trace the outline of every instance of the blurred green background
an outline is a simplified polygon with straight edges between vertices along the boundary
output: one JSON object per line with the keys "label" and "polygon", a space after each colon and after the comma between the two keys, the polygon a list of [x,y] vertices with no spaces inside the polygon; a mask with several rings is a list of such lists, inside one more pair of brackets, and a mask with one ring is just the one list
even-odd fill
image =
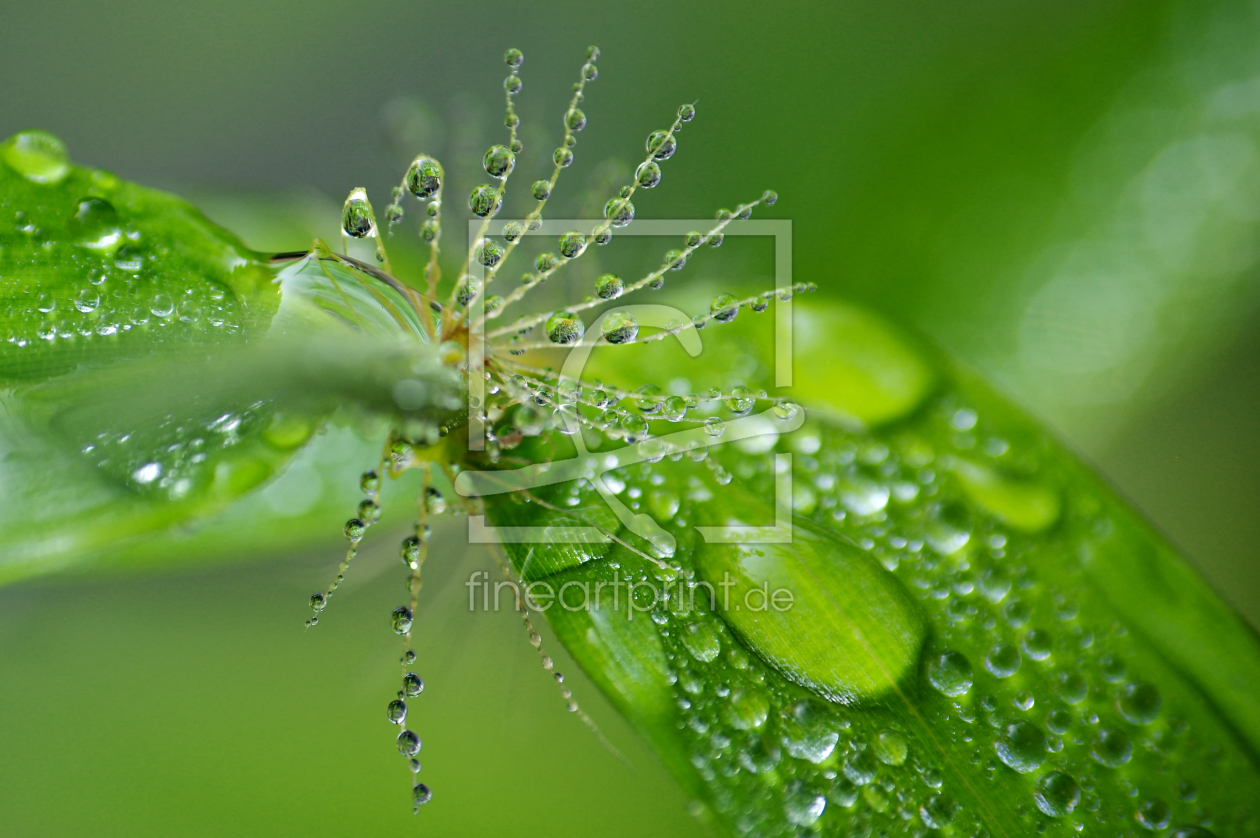
{"label": "blurred green background", "polygon": [[[417,149],[441,155],[461,196],[474,182],[476,157],[501,136],[503,49],[515,45],[526,53],[520,106],[527,154],[555,147],[565,100],[588,43],[604,49],[568,189],[600,182],[608,158],[631,166],[648,131],[667,125],[677,103],[696,100],[699,117],[684,133],[661,188],[637,203],[644,218],[702,217],[773,186],[782,198],[768,216],[794,220],[796,278],[863,303],[924,334],[988,374],[1078,449],[1158,524],[1253,625],[1260,624],[1260,327],[1260,4],[1253,2],[995,2],[636,3],[219,2],[198,7],[152,2],[16,4],[0,3],[0,135],[38,126],[62,136],[76,160],[189,195],[259,248],[294,249],[335,228],[338,205],[351,186],[366,186],[380,205]],[[585,680],[570,672],[576,691],[634,767],[614,761],[563,708],[512,614],[468,614],[462,582],[491,559],[461,547],[461,520],[450,522],[430,563],[418,633],[428,689],[415,715],[434,801],[414,824],[384,711],[398,650],[380,615],[402,599],[391,538],[377,537],[318,632],[302,632],[306,596],[324,584],[341,543],[309,528],[314,510],[340,521],[345,495],[317,488],[290,524],[252,532],[248,509],[191,545],[176,569],[49,578],[0,589],[0,835],[362,835],[421,828],[433,834],[600,835],[695,834],[684,799]],[[261,502],[282,519],[295,487],[352,481],[360,465],[324,460],[322,484],[307,460]]]}

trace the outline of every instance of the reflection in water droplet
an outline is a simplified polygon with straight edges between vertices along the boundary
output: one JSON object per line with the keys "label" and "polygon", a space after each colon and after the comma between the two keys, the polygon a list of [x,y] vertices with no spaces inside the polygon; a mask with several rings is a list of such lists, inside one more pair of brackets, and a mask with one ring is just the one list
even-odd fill
{"label": "reflection in water droplet", "polygon": [[70,169],[69,157],[65,146],[58,137],[43,131],[25,131],[12,136],[0,145],[0,159],[14,171],[33,182],[44,184],[56,184],[65,178]]}
{"label": "reflection in water droplet", "polygon": [[973,669],[969,660],[959,652],[948,650],[931,660],[928,665],[928,678],[933,687],[946,696],[955,697],[966,694],[971,688],[973,681]]}
{"label": "reflection in water droplet", "polygon": [[703,662],[710,662],[716,658],[721,650],[721,642],[713,628],[705,623],[693,623],[688,625],[682,634],[682,641],[694,658]]}
{"label": "reflection in water droplet", "polygon": [[1003,737],[995,741],[994,748],[1002,762],[1019,773],[1027,773],[1037,769],[1046,759],[1046,739],[1041,730],[1029,722],[1017,721],[1006,726]]}
{"label": "reflection in water droplet", "polygon": [[1146,725],[1152,722],[1158,717],[1162,704],[1162,699],[1157,689],[1148,683],[1138,682],[1127,685],[1122,689],[1117,702],[1117,707],[1126,720],[1137,725]]}
{"label": "reflection in water droplet", "polygon": [[1091,754],[1096,761],[1102,765],[1109,767],[1117,767],[1128,762],[1132,754],[1132,746],[1130,740],[1123,732],[1109,728],[1105,728],[1100,731],[1091,748]]}
{"label": "reflection in water droplet", "polygon": [[1161,830],[1167,826],[1171,817],[1171,811],[1169,805],[1161,800],[1153,799],[1142,802],[1137,809],[1136,816],[1138,823],[1148,830]]}
{"label": "reflection in water droplet", "polygon": [[893,766],[903,765],[907,757],[908,744],[904,735],[896,731],[884,730],[877,733],[872,745],[872,749],[876,757],[885,764]]}
{"label": "reflection in water droplet", "polygon": [[1022,660],[1020,653],[1013,645],[1002,643],[993,647],[985,658],[985,666],[988,671],[998,678],[1006,678],[1012,676],[1019,670]]}
{"label": "reflection in water droplet", "polygon": [[789,822],[798,826],[809,826],[818,821],[826,807],[826,798],[799,781],[794,781],[785,789],[784,806],[784,812]]}
{"label": "reflection in water droplet", "polygon": [[1050,817],[1059,818],[1071,813],[1080,800],[1080,789],[1074,778],[1062,772],[1053,772],[1041,778],[1034,793],[1034,803],[1041,812]]}
{"label": "reflection in water droplet", "polygon": [[171,297],[164,293],[160,293],[154,297],[150,306],[150,310],[154,316],[166,318],[170,316],[174,311],[174,303]]}

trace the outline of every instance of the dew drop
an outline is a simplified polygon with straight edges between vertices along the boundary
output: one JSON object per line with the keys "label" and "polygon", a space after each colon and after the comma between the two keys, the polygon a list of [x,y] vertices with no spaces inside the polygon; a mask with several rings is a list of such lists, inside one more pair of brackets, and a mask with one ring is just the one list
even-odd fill
{"label": "dew drop", "polygon": [[732,321],[738,315],[739,307],[737,298],[730,294],[723,293],[718,295],[711,301],[710,308],[710,312],[718,321],[723,323]]}
{"label": "dew drop", "polygon": [[420,739],[417,734],[409,730],[405,730],[397,737],[397,746],[400,753],[408,757],[414,757],[421,749],[422,744]]}
{"label": "dew drop", "polygon": [[1034,795],[1034,803],[1041,812],[1049,817],[1060,818],[1070,814],[1080,801],[1080,789],[1074,778],[1063,772],[1051,772],[1038,781]]}
{"label": "dew drop", "polygon": [[1046,739],[1041,730],[1031,723],[1023,721],[1016,721],[1006,726],[1003,736],[994,742],[994,748],[1002,762],[1019,773],[1028,773],[1039,768],[1046,758]]}
{"label": "dew drop", "polygon": [[569,345],[578,342],[583,336],[585,332],[585,325],[579,316],[571,312],[562,310],[552,313],[548,318],[545,324],[545,331],[550,341],[560,345]]}
{"label": "dew drop", "polygon": [[9,137],[0,147],[0,157],[11,169],[32,182],[44,184],[56,184],[65,178],[70,170],[69,156],[64,143],[54,135],[43,131],[24,131]]}
{"label": "dew drop", "polygon": [[343,206],[342,223],[343,232],[348,236],[355,238],[375,237],[377,233],[370,204],[363,188],[355,188],[348,196]]}
{"label": "dew drop", "polygon": [[608,273],[600,276],[596,282],[596,293],[601,299],[610,300],[618,298],[624,291],[624,282],[620,277],[614,274]]}
{"label": "dew drop", "polygon": [[414,160],[408,170],[405,179],[408,190],[418,199],[426,200],[437,194],[441,188],[443,174],[441,166],[438,161],[427,156],[421,155]]}
{"label": "dew drop", "polygon": [[676,152],[676,140],[666,131],[655,131],[649,137],[646,144],[646,150],[652,154],[655,160],[668,160]]}
{"label": "dew drop", "polygon": [[434,487],[430,487],[426,490],[425,497],[425,502],[426,512],[430,515],[437,515],[441,514],[446,510],[447,506],[445,499],[440,490]]}
{"label": "dew drop", "polygon": [[788,821],[796,826],[807,827],[818,821],[825,809],[827,801],[826,797],[805,785],[800,781],[792,781],[785,790],[784,803],[784,812]]}
{"label": "dew drop", "polygon": [[1153,685],[1143,682],[1136,682],[1125,686],[1121,691],[1117,703],[1117,707],[1126,720],[1136,725],[1146,725],[1152,723],[1158,717],[1162,704],[1162,699],[1159,692]]}
{"label": "dew drop", "polygon": [[935,794],[927,800],[925,804],[920,808],[920,818],[929,829],[944,830],[953,820],[957,811],[957,806],[951,798],[942,794]]}
{"label": "dew drop", "polygon": [[1044,661],[1051,655],[1053,644],[1051,636],[1048,632],[1038,629],[1032,629],[1025,636],[1022,642],[1024,653],[1030,658],[1036,661]]}
{"label": "dew drop", "polygon": [[680,396],[673,396],[666,399],[662,407],[662,413],[669,421],[678,422],[685,418],[688,410],[688,404],[686,399]]}
{"label": "dew drop", "polygon": [[874,779],[877,766],[874,757],[865,749],[852,754],[846,758],[842,767],[845,777],[856,786],[863,786],[869,783]]}
{"label": "dew drop", "polygon": [[573,152],[568,148],[560,147],[555,150],[553,156],[553,160],[556,165],[562,168],[567,167],[572,164],[574,157]]}
{"label": "dew drop", "polygon": [[559,250],[561,255],[568,259],[576,258],[584,252],[587,246],[587,239],[584,234],[576,231],[570,231],[561,236],[559,242]]}
{"label": "dew drop", "polygon": [[511,67],[520,67],[523,62],[523,54],[519,49],[511,48],[506,51],[505,56],[505,63]]}
{"label": "dew drop", "polygon": [[608,201],[604,208],[604,217],[609,220],[612,226],[616,228],[623,228],[630,224],[635,216],[635,207],[630,201],[624,198],[618,197]]}
{"label": "dew drop", "polygon": [[640,187],[647,189],[653,188],[658,185],[661,179],[661,171],[660,167],[656,162],[650,161],[646,161],[638,166],[635,176],[637,182]]}
{"label": "dew drop", "polygon": [[116,244],[121,237],[116,210],[110,202],[98,197],[91,197],[80,200],[67,225],[80,245],[94,249],[102,249],[109,248]]}
{"label": "dew drop", "polygon": [[469,207],[473,214],[482,218],[493,217],[499,210],[501,206],[501,197],[497,188],[487,183],[476,187],[471,191],[469,199]]}
{"label": "dew drop", "polygon": [[734,414],[738,416],[742,416],[750,412],[755,404],[755,400],[751,390],[747,387],[740,385],[732,388],[728,397],[724,402],[727,408]]}
{"label": "dew drop", "polygon": [[398,699],[390,702],[387,708],[387,718],[391,723],[400,725],[404,723],[407,713],[407,705],[403,700]]}
{"label": "dew drop", "polygon": [[1077,672],[1071,671],[1061,673],[1057,686],[1057,691],[1060,697],[1068,704],[1076,704],[1084,700],[1088,693],[1088,685],[1084,678]]}
{"label": "dew drop", "polygon": [[883,730],[878,733],[872,743],[872,750],[879,761],[891,766],[900,766],[906,761],[908,750],[908,744],[905,736],[899,732],[888,730]]}
{"label": "dew drop", "polygon": [[630,314],[620,311],[609,313],[603,320],[602,333],[606,341],[611,344],[623,344],[634,340],[638,335],[639,327],[637,321]]}
{"label": "dew drop", "polygon": [[694,658],[705,663],[713,661],[721,652],[721,643],[717,634],[712,627],[705,623],[692,623],[687,626],[681,636],[683,643]]}
{"label": "dew drop", "polygon": [[400,606],[391,613],[391,624],[394,631],[398,634],[406,634],[411,630],[413,622],[413,615],[410,609],[404,606]]}
{"label": "dew drop", "polygon": [[947,650],[928,662],[928,678],[933,687],[946,696],[956,697],[966,694],[971,688],[973,681],[973,669],[969,660],[959,652]]}
{"label": "dew drop", "polygon": [[413,802],[417,807],[427,804],[432,799],[432,793],[428,786],[423,783],[419,783],[414,786],[413,791]]}
{"label": "dew drop", "polygon": [[516,163],[515,154],[508,148],[502,145],[495,145],[488,150],[483,159],[483,167],[490,176],[500,179],[505,179],[511,174]]}
{"label": "dew drop", "polygon": [[74,305],[78,311],[84,313],[90,313],[96,310],[100,303],[100,296],[94,288],[89,287],[81,290],[76,296]]}
{"label": "dew drop", "polygon": [[542,201],[547,199],[550,195],[552,187],[550,181],[544,180],[538,180],[532,186],[531,193],[536,200]]}
{"label": "dew drop", "polygon": [[343,533],[346,538],[355,544],[362,539],[367,527],[360,519],[350,519],[345,525],[343,529]]}
{"label": "dew drop", "polygon": [[1121,731],[1110,728],[1104,728],[1099,732],[1092,745],[1091,755],[1099,764],[1113,768],[1121,766],[1130,760],[1132,753],[1132,746],[1128,737]]}
{"label": "dew drop", "polygon": [[326,608],[327,604],[326,598],[323,594],[317,593],[310,598],[310,607],[316,612],[321,612]]}
{"label": "dew drop", "polygon": [[725,421],[720,418],[715,416],[705,420],[704,425],[704,430],[710,437],[719,438],[725,433],[726,427]]}
{"label": "dew drop", "polygon": [[407,673],[403,678],[403,692],[408,697],[414,697],[420,695],[424,689],[424,683],[420,676],[414,673]]}
{"label": "dew drop", "polygon": [[1154,831],[1164,829],[1169,823],[1171,816],[1170,806],[1162,800],[1152,799],[1142,802],[1139,806],[1135,816],[1139,824],[1146,829]]}
{"label": "dew drop", "polygon": [[997,678],[1006,678],[1012,676],[1019,670],[1022,660],[1019,651],[1011,644],[1002,643],[994,646],[986,656],[985,661],[985,668]]}

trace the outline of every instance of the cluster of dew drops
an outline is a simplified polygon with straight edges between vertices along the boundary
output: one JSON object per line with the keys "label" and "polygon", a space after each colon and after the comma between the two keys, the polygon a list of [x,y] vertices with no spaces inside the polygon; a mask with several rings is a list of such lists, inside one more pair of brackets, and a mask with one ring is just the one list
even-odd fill
{"label": "cluster of dew drops", "polygon": [[[670,396],[652,383],[628,392],[594,382],[560,378],[549,367],[531,367],[515,359],[531,349],[568,348],[598,341],[617,346],[659,341],[687,330],[733,321],[741,309],[764,313],[776,298],[784,301],[815,287],[805,283],[740,298],[730,294],[717,294],[708,311],[649,334],[641,334],[638,322],[624,310],[602,314],[600,331],[591,341],[580,313],[640,289],[660,290],[668,272],[681,270],[697,249],[721,246],[727,225],[750,217],[755,207],[774,204],[778,196],[769,190],[755,200],[718,213],[711,229],[687,233],[681,247],[669,250],[658,268],[634,282],[606,272],[595,281],[595,294],[555,312],[524,316],[508,327],[489,326],[502,312],[587,251],[590,244],[602,245],[635,219],[632,198],[638,189],[652,189],[662,181],[661,165],[677,151],[676,134],[696,116],[694,104],[681,105],[670,128],[651,132],[646,143],[646,159],[636,167],[632,181],[604,205],[604,219],[589,232],[570,231],[560,236],[556,253],[541,253],[516,288],[499,295],[486,293],[527,231],[536,231],[561,171],[573,164],[577,135],[588,123],[580,106],[586,85],[598,77],[598,48],[590,47],[564,117],[564,139],[552,156],[552,177],[534,182],[529,191],[538,204],[524,220],[502,223],[501,240],[487,234],[522,149],[514,98],[521,90],[522,52],[509,49],[504,58],[511,70],[504,83],[509,143],[488,149],[482,167],[498,183],[475,186],[468,199],[469,210],[484,221],[446,303],[437,302],[438,266],[444,172],[439,161],[422,153],[411,164],[386,209],[387,232],[382,236],[365,189],[353,189],[343,206],[342,229],[344,239],[375,239],[377,261],[392,271],[384,242],[404,216],[404,200],[409,193],[427,206],[418,236],[430,248],[424,303],[441,317],[424,321],[445,362],[488,380],[486,403],[472,405],[487,428],[487,457],[496,463],[501,453],[551,429],[570,435],[583,426],[609,439],[650,447],[649,419],[700,423],[711,438],[722,437],[726,426],[712,409],[723,404],[735,417],[747,415],[768,393],[743,386]],[[401,557],[409,572],[410,604],[397,607],[390,616],[393,630],[405,639],[401,688],[386,710],[389,722],[403,727],[396,744],[414,775],[419,773],[420,737],[405,726],[409,700],[419,696],[425,684],[412,667],[411,632],[431,528],[427,519],[446,510],[446,502],[430,482],[432,465],[412,458],[409,442],[393,439],[377,470],[364,473],[360,485],[366,497],[343,531],[350,544],[331,585],[311,597],[308,626],[315,626],[344,577],[368,528],[380,518],[380,476],[414,467],[423,469],[423,487],[415,533],[402,542]],[[555,668],[530,620],[529,609],[518,601],[529,638],[569,708],[593,728]],[[489,355],[483,370],[469,371],[459,333],[483,332]],[[413,783],[413,801],[417,809],[432,798],[427,784]],[[775,399],[772,408],[781,419],[794,416],[797,406]],[[533,343],[528,338],[540,324],[547,340]],[[653,449],[644,453],[657,462],[666,452]]]}

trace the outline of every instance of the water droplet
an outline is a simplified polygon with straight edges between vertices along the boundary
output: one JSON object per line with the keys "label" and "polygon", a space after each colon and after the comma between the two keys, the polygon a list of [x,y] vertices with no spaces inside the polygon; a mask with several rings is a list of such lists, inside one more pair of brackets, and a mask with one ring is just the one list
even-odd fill
{"label": "water droplet", "polygon": [[372,470],[368,470],[361,475],[360,482],[360,487],[361,491],[367,494],[375,494],[380,489],[380,478],[376,471]]}
{"label": "water droplet", "polygon": [[424,689],[424,683],[420,676],[414,673],[407,673],[403,679],[403,692],[408,697],[414,697],[420,695]]}
{"label": "water droplet", "polygon": [[432,793],[428,786],[422,783],[414,785],[413,792],[413,801],[415,806],[421,806],[426,804],[432,799]]}
{"label": "water droplet", "polygon": [[556,149],[553,155],[553,160],[556,165],[562,168],[567,167],[572,164],[574,157],[573,153],[569,148],[561,147]]}
{"label": "water droplet", "polygon": [[797,826],[807,827],[818,821],[825,809],[827,801],[826,797],[812,789],[800,781],[793,781],[786,787],[784,795],[784,812],[788,821]]}
{"label": "water droplet", "polygon": [[877,759],[887,765],[896,766],[902,765],[907,758],[908,744],[904,735],[898,732],[889,730],[884,730],[877,733],[872,743],[872,749]]}
{"label": "water droplet", "polygon": [[668,419],[675,422],[680,421],[686,416],[688,409],[688,404],[686,399],[680,396],[673,396],[666,399],[662,407],[662,414]]}
{"label": "water droplet", "polygon": [[973,669],[969,660],[959,652],[948,650],[928,662],[928,678],[933,687],[946,696],[956,697],[966,694],[971,688],[973,681]]}
{"label": "water droplet", "polygon": [[648,421],[645,417],[635,414],[631,414],[620,419],[620,426],[626,437],[627,441],[632,442],[638,441],[647,433],[649,425]]}
{"label": "water droplet", "polygon": [[1033,660],[1040,661],[1047,659],[1051,655],[1053,643],[1051,635],[1047,632],[1039,629],[1033,629],[1026,634],[1022,643],[1024,653]]}
{"label": "water droplet", "polygon": [[506,51],[505,56],[505,63],[511,67],[520,67],[523,62],[523,54],[519,49],[511,48]]}
{"label": "water droplet", "polygon": [[1159,692],[1154,686],[1144,682],[1139,682],[1126,685],[1121,691],[1117,703],[1117,707],[1126,720],[1137,725],[1151,724],[1158,716],[1162,705],[1162,699]]}
{"label": "water droplet", "polygon": [[637,182],[640,187],[647,189],[653,188],[658,185],[661,179],[661,170],[659,165],[652,161],[646,161],[638,166],[635,176]]}
{"label": "water droplet", "polygon": [[352,542],[356,543],[362,539],[366,529],[365,523],[358,519],[350,519],[345,525],[343,529],[343,533],[346,538]]}
{"label": "water droplet", "polygon": [[1069,704],[1076,704],[1084,700],[1088,693],[1088,685],[1084,678],[1077,672],[1071,671],[1061,673],[1057,686],[1057,692],[1064,701]]}
{"label": "water droplet", "polygon": [[413,623],[413,617],[411,609],[404,606],[400,606],[391,613],[391,624],[394,631],[398,634],[406,634],[411,630]]}
{"label": "water droplet", "polygon": [[426,512],[430,515],[437,515],[441,514],[446,510],[447,506],[445,499],[440,490],[434,487],[430,487],[426,489],[425,498],[425,502]]}
{"label": "water droplet", "polygon": [[733,690],[722,707],[722,716],[727,723],[740,730],[753,730],[761,727],[769,716],[769,703],[767,697],[760,691],[750,687],[741,687]]}
{"label": "water droplet", "polygon": [[636,319],[623,311],[616,311],[605,316],[602,326],[602,332],[606,341],[611,344],[622,344],[633,340],[638,336],[639,327]]}
{"label": "water droplet", "polygon": [[755,404],[755,399],[750,388],[741,385],[733,387],[730,391],[729,396],[724,402],[727,408],[735,415],[741,416],[750,412]]}
{"label": "water droplet", "polygon": [[1149,830],[1161,830],[1168,826],[1171,816],[1170,806],[1162,800],[1152,799],[1142,802],[1139,806],[1135,816],[1140,825]]}
{"label": "water droplet", "polygon": [[514,72],[504,79],[504,87],[507,92],[513,94],[519,93],[522,88],[522,80]]}
{"label": "water droplet", "polygon": [[345,234],[354,238],[376,237],[376,227],[371,207],[363,188],[355,188],[348,196],[343,207],[342,222],[342,229]]}
{"label": "water droplet", "polygon": [[726,425],[725,421],[718,417],[714,416],[705,420],[704,425],[704,429],[707,434],[714,438],[720,438],[724,433],[726,429]]}
{"label": "water droplet", "polygon": [[1068,711],[1062,708],[1056,708],[1050,712],[1047,718],[1047,729],[1058,736],[1066,732],[1071,726],[1072,716]]}
{"label": "water droplet", "polygon": [[499,263],[503,257],[505,251],[503,245],[492,239],[483,239],[477,245],[475,249],[475,255],[479,263],[486,267],[493,267]]}
{"label": "water droplet", "polygon": [[777,192],[770,190],[765,190],[761,198],[761,202],[768,206],[773,205],[777,202],[778,198]]}
{"label": "water droplet", "polygon": [[416,536],[410,536],[402,541],[400,552],[402,563],[410,569],[414,569],[418,564],[421,551],[421,540]]}
{"label": "water droplet", "polygon": [[772,409],[776,417],[785,421],[793,419],[797,414],[799,410],[799,406],[791,402],[786,401],[782,401],[775,404]]}
{"label": "water droplet", "polygon": [[1166,838],[1217,838],[1215,834],[1205,829],[1194,826],[1178,827],[1168,834]]}
{"label": "water droplet", "polygon": [[545,331],[550,341],[560,345],[567,345],[579,342],[585,333],[585,325],[579,316],[571,312],[562,310],[552,313],[548,318],[545,324]]}
{"label": "water droplet", "polygon": [[117,212],[111,203],[101,198],[91,197],[80,200],[67,226],[81,246],[95,249],[107,249],[118,243],[121,237]]}
{"label": "water droplet", "polygon": [[537,436],[546,428],[546,416],[533,405],[523,404],[517,407],[513,414],[512,425],[524,436]]}
{"label": "water droplet", "polygon": [[739,302],[737,298],[730,294],[723,293],[715,297],[711,302],[710,307],[710,311],[718,321],[723,323],[732,321],[737,316],[739,309]]}
{"label": "water droplet", "polygon": [[0,147],[0,158],[13,170],[28,180],[43,184],[56,184],[65,178],[71,168],[67,148],[58,137],[43,131],[24,131],[9,137]]}
{"label": "water droplet", "polygon": [[565,120],[565,124],[568,129],[575,132],[579,132],[585,128],[587,123],[587,118],[583,111],[577,108],[573,108],[566,113]]}
{"label": "water droplet", "polygon": [[398,699],[390,702],[387,708],[387,718],[391,723],[400,725],[404,723],[407,713],[407,705],[403,700]]}
{"label": "water droplet", "polygon": [[1098,763],[1107,767],[1115,768],[1128,762],[1132,754],[1132,746],[1130,740],[1123,732],[1110,728],[1104,728],[1099,732],[1092,745],[1091,754]]}
{"label": "water droplet", "polygon": [[545,252],[536,256],[535,265],[536,269],[541,273],[545,273],[554,270],[560,263],[559,258],[554,254]]}
{"label": "water droplet", "polygon": [[1058,818],[1069,815],[1080,801],[1080,788],[1072,776],[1061,772],[1053,772],[1041,778],[1037,784],[1034,794],[1034,803],[1041,812],[1049,817]]}
{"label": "water droplet", "polygon": [[681,636],[683,643],[691,654],[698,660],[704,662],[711,662],[720,654],[721,648],[720,639],[714,629],[706,623],[692,623],[687,626]]}
{"label": "water droplet", "polygon": [[89,313],[95,311],[98,307],[100,303],[100,296],[94,288],[89,287],[78,292],[75,299],[75,306],[77,310],[83,313]]}
{"label": "water droplet", "polygon": [[430,157],[422,155],[414,159],[408,170],[405,179],[408,190],[418,199],[426,200],[437,194],[441,188],[443,173],[442,168],[438,161]]}
{"label": "water droplet", "polygon": [[930,829],[945,829],[953,820],[957,811],[957,806],[951,798],[942,794],[935,794],[926,801],[919,811],[921,820]]}
{"label": "water droplet", "polygon": [[559,242],[559,250],[562,256],[569,259],[576,258],[582,254],[586,248],[587,244],[587,238],[583,233],[575,231],[570,231],[561,236]]}
{"label": "water droplet", "polygon": [[1031,723],[1023,721],[1016,721],[1006,726],[1003,736],[994,742],[994,746],[996,753],[1003,763],[1019,773],[1028,773],[1039,768],[1046,758],[1046,739],[1041,730]]}
{"label": "water droplet", "polygon": [[696,112],[694,106],[691,104],[684,104],[678,108],[678,116],[681,121],[685,123],[693,120]]}
{"label": "water droplet", "polygon": [[646,144],[646,150],[652,154],[655,160],[667,160],[676,152],[676,140],[666,131],[655,131],[649,137]]}
{"label": "water droplet", "polygon": [[398,749],[403,756],[413,757],[421,750],[422,744],[420,739],[417,734],[409,730],[405,730],[397,737],[397,745]]}
{"label": "water droplet", "polygon": [[319,612],[323,611],[326,607],[327,603],[325,595],[316,592],[310,599],[310,606],[314,611]]}
{"label": "water droplet", "polygon": [[612,226],[616,228],[622,228],[630,224],[635,216],[635,206],[628,200],[620,197],[609,200],[604,207],[604,217],[609,220]]}
{"label": "water droplet", "polygon": [[614,274],[608,273],[600,276],[596,282],[596,293],[601,299],[610,300],[618,298],[624,291],[624,282],[620,277]]}
{"label": "water droplet", "polygon": [[545,200],[550,196],[551,190],[551,183],[546,180],[538,180],[532,186],[531,193],[535,199],[541,201]]}
{"label": "water droplet", "polygon": [[1004,643],[994,646],[986,656],[985,661],[985,666],[988,671],[998,678],[1006,678],[1012,676],[1019,670],[1022,660],[1020,653],[1013,645]]}
{"label": "water droplet", "polygon": [[863,786],[869,783],[874,779],[877,766],[874,758],[869,751],[864,749],[853,754],[846,758],[842,767],[843,773],[850,782],[857,786]]}
{"label": "water droplet", "polygon": [[1103,658],[1100,663],[1100,668],[1104,679],[1112,683],[1117,683],[1123,680],[1127,671],[1127,667],[1124,661],[1117,656],[1109,655]]}
{"label": "water droplet", "polygon": [[493,217],[499,210],[501,206],[501,197],[497,188],[487,183],[476,187],[471,191],[469,201],[469,208],[475,215],[482,218]]}
{"label": "water droplet", "polygon": [[486,153],[483,160],[484,169],[490,176],[500,179],[506,179],[513,171],[516,161],[515,153],[503,145],[494,145]]}

